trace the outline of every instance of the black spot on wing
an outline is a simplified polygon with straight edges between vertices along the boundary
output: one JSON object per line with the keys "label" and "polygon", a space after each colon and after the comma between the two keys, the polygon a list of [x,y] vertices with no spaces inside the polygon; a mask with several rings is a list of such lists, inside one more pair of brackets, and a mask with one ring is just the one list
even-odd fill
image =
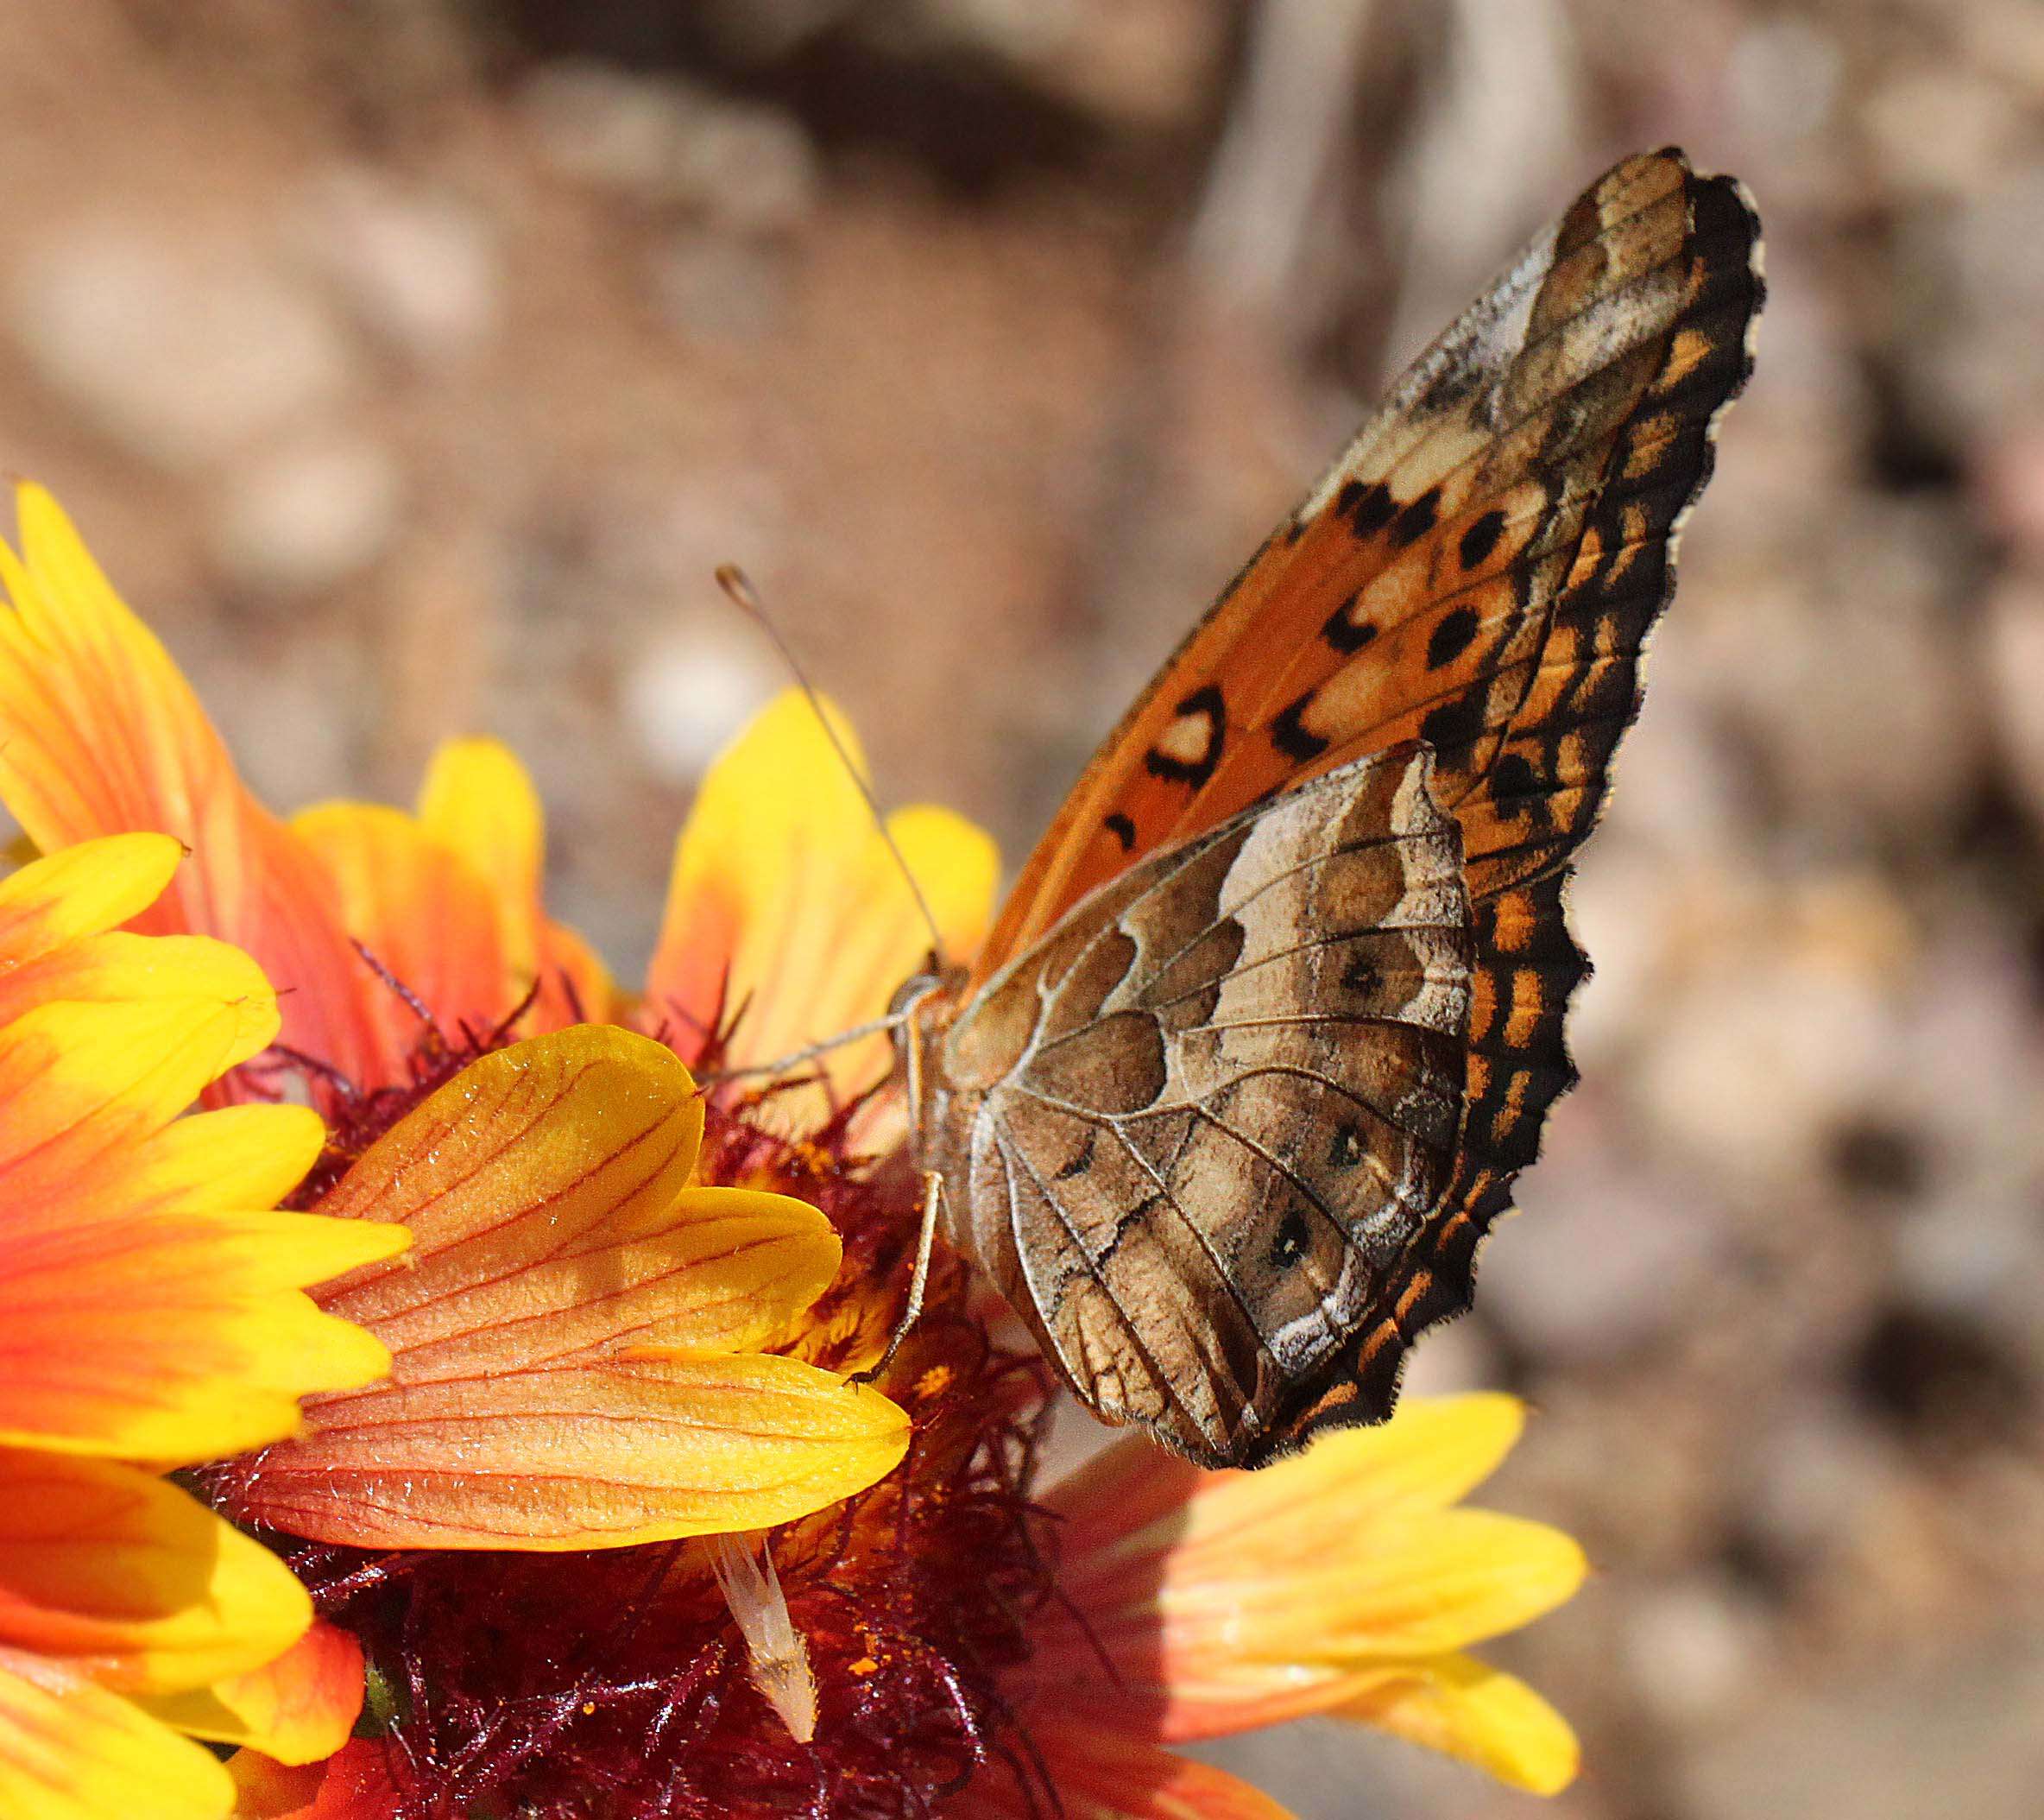
{"label": "black spot on wing", "polygon": [[1496,813],[1503,820],[1513,820],[1527,814],[1542,791],[1541,777],[1531,761],[1523,753],[1508,751],[1499,757],[1492,770],[1489,795]]}
{"label": "black spot on wing", "polygon": [[1381,483],[1367,485],[1353,479],[1345,483],[1337,496],[1335,508],[1338,514],[1349,521],[1353,531],[1357,537],[1372,536],[1392,521],[1398,509],[1387,488]]}
{"label": "black spot on wing", "polygon": [[1388,536],[1394,548],[1403,548],[1416,541],[1432,529],[1436,522],[1441,496],[1437,487],[1420,496],[1399,510],[1390,524]]}
{"label": "black spot on wing", "polygon": [[1289,704],[1272,722],[1269,734],[1273,745],[1281,755],[1300,764],[1309,762],[1328,749],[1329,741],[1311,732],[1303,725],[1303,713],[1314,699],[1315,691],[1309,689]]}
{"label": "black spot on wing", "polygon": [[1343,1170],[1352,1169],[1363,1162],[1366,1153],[1357,1127],[1349,1122],[1338,1125],[1332,1134],[1327,1160],[1328,1167]]}
{"label": "black spot on wing", "polygon": [[1103,818],[1103,825],[1118,840],[1125,852],[1132,851],[1136,843],[1137,831],[1131,818],[1122,812],[1112,812]]}
{"label": "black spot on wing", "polygon": [[1055,1172],[1051,1179],[1056,1181],[1066,1181],[1082,1176],[1089,1172],[1095,1161],[1099,1127],[1088,1127],[1082,1147],[1075,1155]]}
{"label": "black spot on wing", "polygon": [[1445,614],[1435,625],[1428,642],[1426,660],[1429,669],[1438,669],[1451,662],[1466,652],[1474,639],[1481,623],[1479,614],[1469,607],[1459,607]]}
{"label": "black spot on wing", "polygon": [[1311,1229],[1303,1210],[1296,1206],[1288,1210],[1280,1223],[1271,1247],[1270,1263],[1279,1269],[1289,1268],[1306,1254],[1309,1248]]}
{"label": "black spot on wing", "polygon": [[1459,547],[1460,561],[1464,571],[1473,571],[1481,566],[1495,550],[1505,527],[1505,516],[1502,509],[1493,509],[1482,515],[1469,525],[1463,534]]}
{"label": "black spot on wing", "polygon": [[1376,638],[1379,630],[1375,622],[1367,619],[1357,620],[1352,616],[1360,599],[1359,592],[1351,592],[1344,602],[1328,617],[1322,629],[1322,637],[1337,653],[1349,654],[1364,648]]}
{"label": "black spot on wing", "polygon": [[1484,708],[1479,695],[1466,693],[1439,704],[1425,715],[1419,728],[1420,738],[1440,752],[1452,752],[1473,743],[1485,730]]}

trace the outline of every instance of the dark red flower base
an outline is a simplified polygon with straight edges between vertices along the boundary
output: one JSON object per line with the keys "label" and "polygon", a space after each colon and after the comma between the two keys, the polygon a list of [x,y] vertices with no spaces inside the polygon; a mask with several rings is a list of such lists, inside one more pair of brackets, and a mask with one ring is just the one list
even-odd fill
{"label": "dark red flower base", "polygon": [[[1016,1777],[1046,1815],[1057,1808],[1001,1685],[1027,1658],[1029,1619],[1055,1596],[1053,1524],[1029,1500],[1051,1381],[1040,1360],[996,1347],[970,1308],[964,1267],[946,1254],[934,1271],[925,1313],[880,1386],[912,1415],[912,1443],[901,1465],[866,1493],[773,1533],[770,1545],[795,1625],[804,1636],[819,1697],[815,1740],[798,1745],[752,1684],[745,1646],[697,1541],[572,1555],[422,1551],[379,1554],[269,1537],[312,1591],[321,1615],[357,1637],[371,1667],[369,1715],[398,1796],[388,1813],[350,1820],[721,1820],[807,1815],[817,1820],[904,1820],[936,1812],[979,1772]],[[781,1349],[836,1369],[876,1355],[903,1296],[918,1212],[912,1173],[898,1160],[874,1166],[849,1153],[850,1109],[800,1141],[777,1134],[755,1097],[710,1103],[699,1179],[779,1189],[819,1206],[845,1242],[840,1276]],[[508,1040],[504,1029],[451,1041],[430,1026],[408,1084],[371,1090],[319,1080],[332,1131],[329,1153],[296,1204],[310,1206],[374,1139],[475,1057]],[[233,1514],[233,1468],[212,1475],[209,1491]]]}

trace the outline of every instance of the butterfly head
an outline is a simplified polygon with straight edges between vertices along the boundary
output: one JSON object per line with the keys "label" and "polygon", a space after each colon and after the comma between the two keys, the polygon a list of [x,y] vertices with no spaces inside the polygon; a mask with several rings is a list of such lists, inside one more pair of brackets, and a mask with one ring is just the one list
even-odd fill
{"label": "butterfly head", "polygon": [[924,966],[901,983],[892,998],[886,1016],[898,1054],[905,1058],[911,1046],[911,1033],[918,1029],[943,1026],[945,1008],[955,1003],[961,995],[968,976],[965,968],[946,964],[933,951],[926,957]]}

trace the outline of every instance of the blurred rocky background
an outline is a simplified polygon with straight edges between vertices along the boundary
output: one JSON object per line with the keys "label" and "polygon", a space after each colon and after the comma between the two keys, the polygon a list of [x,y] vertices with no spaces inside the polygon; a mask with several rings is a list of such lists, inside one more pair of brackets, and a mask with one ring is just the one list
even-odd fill
{"label": "blurred rocky background", "polygon": [[[1670,140],[1750,180],[1767,218],[1771,298],[1757,383],[1731,420],[1611,810],[1574,898],[1598,971],[1575,1023],[1584,1079],[1487,1259],[1483,1311],[1423,1346],[1415,1383],[1511,1385],[1542,1412],[1491,1500],[1572,1527],[1600,1566],[1590,1589],[1505,1653],[1576,1718],[1589,1755],[1568,1820],[2028,1820],[2044,1787],[2044,55],[2033,0],[7,0],[0,60],[0,456],[53,485],[196,679],[258,787],[287,808],[338,792],[407,799],[438,737],[491,730],[525,753],[551,812],[552,900],[632,977],[656,926],[669,843],[703,761],[782,675],[709,578],[719,560],[748,566],[792,642],[867,731],[886,798],[944,799],[987,821],[1019,858],[1103,728],[1399,366],[1519,242],[1615,155]],[[1222,1753],[1312,1820],[1530,1816],[1540,1806],[1390,1743],[1324,1728]]]}

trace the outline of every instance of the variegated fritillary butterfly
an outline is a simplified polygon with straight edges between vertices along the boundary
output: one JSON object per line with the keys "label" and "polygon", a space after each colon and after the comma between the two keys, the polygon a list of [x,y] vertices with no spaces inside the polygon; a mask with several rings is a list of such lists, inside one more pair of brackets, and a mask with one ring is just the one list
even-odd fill
{"label": "variegated fritillary butterfly", "polygon": [[1678,529],[1711,471],[1715,420],[1751,370],[1750,334],[1762,300],[1757,218],[1736,181],[1697,176],[1675,149],[1629,159],[1599,179],[1418,361],[1306,502],[1264,545],[1106,742],[1030,859],[973,974],[931,983],[913,1027],[917,1124],[956,1244],[989,1273],[1082,1401],[1208,1465],[1259,1465],[1322,1427],[1388,1415],[1403,1352],[1421,1328],[1468,1305],[1478,1244],[1535,1152],[1545,1110],[1572,1082],[1561,1016],[1587,964],[1565,928],[1561,896],[1573,852],[1596,818],[1614,747],[1637,709],[1642,641],[1670,595]]}

